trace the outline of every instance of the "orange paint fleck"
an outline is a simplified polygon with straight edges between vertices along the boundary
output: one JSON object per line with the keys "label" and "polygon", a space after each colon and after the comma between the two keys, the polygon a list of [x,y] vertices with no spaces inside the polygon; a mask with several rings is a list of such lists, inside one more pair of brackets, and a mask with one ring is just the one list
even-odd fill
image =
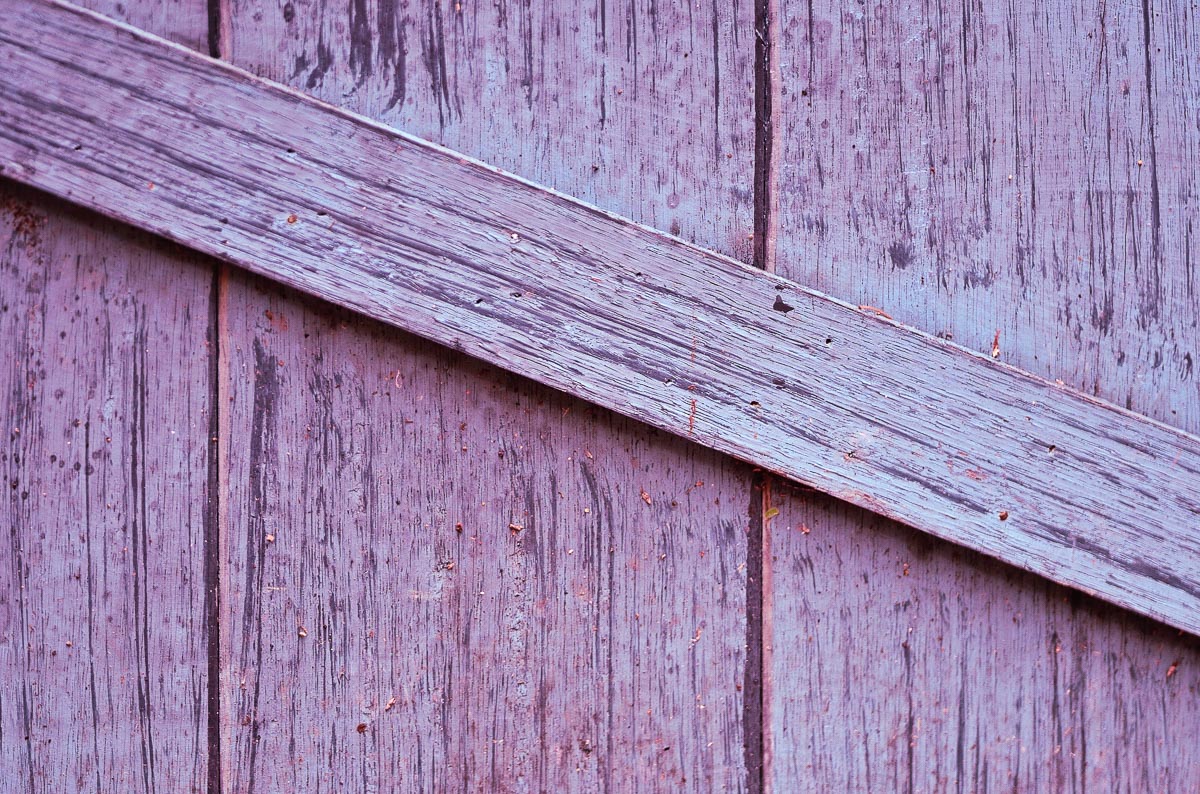
{"label": "orange paint fleck", "polygon": [[858,310],[863,311],[870,312],[887,319],[892,320],[893,318],[883,310],[877,307],[870,305],[858,305]]}

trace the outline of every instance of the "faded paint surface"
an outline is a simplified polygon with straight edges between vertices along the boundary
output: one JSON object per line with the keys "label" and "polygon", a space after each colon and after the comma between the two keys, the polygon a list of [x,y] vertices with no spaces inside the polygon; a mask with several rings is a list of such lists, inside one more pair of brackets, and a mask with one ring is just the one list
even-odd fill
{"label": "faded paint surface", "polygon": [[[230,279],[221,341],[229,352],[229,436],[249,440],[230,457],[226,557],[227,784],[235,791],[398,786],[407,790],[744,790],[743,705],[747,635],[745,605],[749,472],[746,466],[396,331],[251,278]],[[691,12],[638,3],[619,10],[536,2],[527,4],[234,3],[227,49],[232,62],[534,179],[734,254],[748,250],[749,200],[735,188],[752,155],[748,116],[737,116],[750,64],[737,56],[743,21],[726,8]]]}
{"label": "faded paint surface", "polygon": [[0,551],[0,761],[7,791],[202,790],[207,778],[207,668],[203,540],[207,461],[208,360],[206,300],[211,279],[199,257],[130,229],[114,234],[110,222],[7,183],[0,190],[0,334],[5,349],[0,407],[4,422],[2,519],[6,536]]}
{"label": "faded paint surface", "polygon": [[[7,446],[0,453],[6,497],[0,512],[9,539],[0,551],[0,758],[7,788],[24,791],[204,791],[209,783],[209,625],[215,604],[205,593],[206,531],[209,525],[210,361],[207,334],[212,267],[204,257],[5,182],[0,185],[0,345],[5,363],[0,404]],[[116,3],[98,0],[79,3],[182,43],[200,47],[207,37],[206,4],[195,0]]]}
{"label": "faded paint surface", "polygon": [[[1,456],[12,487],[0,623],[3,707],[3,764],[34,790],[113,783],[132,790],[203,784],[206,710],[203,539],[212,346],[220,349],[224,616],[221,690],[227,790],[370,782],[391,774],[423,787],[499,776],[513,788],[618,786],[630,774],[650,790],[759,783],[739,766],[741,738],[755,746],[759,715],[731,694],[744,679],[746,519],[770,517],[766,553],[769,782],[777,789],[1016,790],[1196,790],[1200,650],[1190,638],[819,495],[775,484],[762,507],[743,466],[246,275],[226,275],[222,313],[208,311],[211,265],[24,191],[6,190],[0,325],[38,371],[11,370],[3,412],[25,430]],[[783,9],[765,33],[775,49],[774,126],[755,227],[778,235],[755,258],[798,280],[988,353],[997,337],[1000,358],[1196,433],[1195,178],[1196,137],[1185,66],[1198,48],[1189,9],[1050,7],[1034,15],[924,5],[902,19],[883,9]],[[654,5],[566,9],[365,2],[232,5],[225,55],[254,70],[742,259],[750,258],[753,10],[689,12],[686,23]],[[202,49],[202,8],[149,2],[98,8]],[[106,393],[103,420],[53,428]],[[91,448],[100,421],[121,459]],[[141,539],[142,564],[130,557],[129,532]],[[70,496],[68,511],[49,501],[56,489]],[[1087,79],[1054,80],[1087,64]]]}
{"label": "faded paint surface", "polygon": [[[1200,385],[1191,366],[1200,349],[1200,295],[1196,292],[1198,192],[1195,61],[1200,53],[1194,9],[1173,5],[1055,2],[1037,7],[923,4],[901,13],[879,4],[850,10],[829,3],[782,9],[777,22],[779,81],[776,106],[777,260],[780,272],[859,304],[879,306],[902,321],[1194,433],[1200,430]],[[780,514],[772,521],[773,601],[771,733],[776,789],[845,790],[1195,791],[1200,783],[1200,649],[1194,639],[1104,606],[815,494],[783,488],[772,496]]]}
{"label": "faded paint surface", "polygon": [[[21,23],[38,32],[39,48],[10,47],[11,62],[42,90],[37,94],[3,86],[13,129],[0,147],[13,175],[338,303],[819,488],[830,494],[1190,631],[1200,629],[1200,540],[1187,531],[1200,515],[1200,439],[884,320],[878,307],[848,305],[529,184],[452,153],[160,43],[147,41],[67,8],[17,5]],[[48,145],[44,131],[67,99],[81,105],[74,134],[94,142],[90,150]],[[239,114],[207,115],[196,125],[192,108],[239,108],[252,96],[250,124]],[[156,118],[154,146],[145,146],[141,118]]]}

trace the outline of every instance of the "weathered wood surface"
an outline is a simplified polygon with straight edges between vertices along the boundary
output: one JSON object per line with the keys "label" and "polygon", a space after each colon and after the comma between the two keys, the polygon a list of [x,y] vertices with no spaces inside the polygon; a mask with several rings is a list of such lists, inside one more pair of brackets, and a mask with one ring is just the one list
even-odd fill
{"label": "weathered wood surface", "polygon": [[225,615],[227,690],[226,784],[238,792],[393,787],[407,791],[478,790],[740,790],[744,784],[740,694],[744,657],[745,468],[726,458],[345,312],[307,302],[273,284],[234,277],[228,304],[230,435],[246,442],[230,450]]}
{"label": "weathered wood surface", "polygon": [[[1188,630],[1200,630],[1200,556],[1192,529],[1200,512],[1200,443],[1195,438],[884,321],[781,279],[764,275],[498,173],[488,168],[65,6],[5,0],[22,30],[21,41],[5,35],[3,56],[22,80],[3,83],[5,173],[440,342],[813,485],[842,498]],[[59,129],[66,113],[73,119],[69,135]]]}
{"label": "weathered wood surface", "polygon": [[[778,64],[775,128],[777,262],[782,273],[989,354],[999,330],[999,360],[1075,386],[1193,433],[1200,429],[1200,402],[1191,363],[1199,346],[1194,282],[1196,194],[1195,76],[1189,70],[1199,51],[1189,9],[1129,4],[1098,6],[1068,2],[1036,7],[866,7],[857,15],[829,2],[781,9],[775,32]],[[783,489],[771,495],[778,514],[770,527],[772,629],[769,633],[772,776],[777,790],[862,790],[1194,791],[1200,789],[1200,653],[1196,641],[966,553],[931,544],[914,531],[813,493]]]}
{"label": "weathered wood surface", "polygon": [[784,488],[771,493],[771,508],[780,511],[770,522],[772,621],[769,683],[770,779],[778,792],[881,791],[943,792],[1192,792],[1200,790],[1200,640],[821,495]]}
{"label": "weathered wood surface", "polygon": [[[0,758],[7,791],[204,791],[209,781],[209,693],[206,656],[209,639],[204,592],[209,388],[206,330],[211,267],[204,258],[8,183],[0,186],[0,338],[6,364],[0,410],[8,443],[0,458],[4,467],[6,536],[0,560]],[[175,40],[198,44],[206,38],[205,2],[142,2],[129,4],[93,3],[93,7]]]}
{"label": "weathered wood surface", "polygon": [[4,353],[0,414],[4,417],[2,520],[6,539],[0,549],[0,762],[6,791],[202,791],[208,781],[208,704],[203,544],[208,435],[207,295],[211,276],[198,262],[204,259],[142,233],[121,232],[106,220],[8,183],[0,188],[0,332]]}
{"label": "weathered wood surface", "polygon": [[[230,791],[345,789],[567,791],[738,791],[751,787],[743,745],[747,648],[746,591],[750,472],[741,464],[395,330],[254,278],[236,277],[227,282],[222,343],[229,356],[229,438],[248,440],[232,449],[226,547],[227,785]],[[516,6],[233,3],[224,49],[235,63],[552,185],[732,253],[748,247],[749,198],[728,188],[750,164],[749,115],[736,116],[737,75],[749,69],[731,56],[747,25],[724,6],[699,13],[640,4],[621,10],[537,2]]]}

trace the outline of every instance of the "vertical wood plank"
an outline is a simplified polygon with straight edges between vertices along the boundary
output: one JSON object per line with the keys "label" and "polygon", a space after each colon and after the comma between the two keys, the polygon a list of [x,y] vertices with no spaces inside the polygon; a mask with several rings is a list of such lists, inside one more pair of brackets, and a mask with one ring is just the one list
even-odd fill
{"label": "vertical wood plank", "polygon": [[341,311],[312,303],[248,278],[230,284],[231,434],[247,442],[230,449],[228,649],[232,681],[229,785],[241,791],[396,785],[404,789],[620,790],[638,782],[653,789],[740,787],[742,775],[740,710],[746,511],[744,466]]}
{"label": "vertical wood plank", "polygon": [[[210,401],[208,310],[212,264],[205,258],[7,183],[0,185],[0,238],[6,241],[0,264],[0,336],[11,341],[2,412],[9,449],[0,455],[5,471],[7,528],[0,593],[0,669],[8,671],[0,682],[0,758],[15,791],[206,791],[209,784],[209,696],[204,568]],[[206,50],[207,4],[193,0],[123,3],[83,0],[81,5],[182,43]]]}
{"label": "vertical wood plank", "polygon": [[771,526],[774,586],[774,647],[772,721],[774,789],[782,791],[882,790],[893,791],[1194,791],[1200,784],[1194,726],[1200,723],[1200,643],[1196,639],[813,492],[784,491],[773,494],[772,505],[780,511]]}
{"label": "vertical wood plank", "polygon": [[202,570],[208,399],[206,326],[209,273],[196,256],[99,218],[20,188],[0,186],[0,330],[6,350],[0,408],[6,445],[0,455],[4,484],[2,512],[6,538],[0,550],[0,765],[13,791],[204,791],[207,779],[207,705],[205,601]]}
{"label": "vertical wood plank", "polygon": [[[1200,427],[1200,390],[1191,365],[1200,347],[1195,283],[1197,184],[1192,162],[1200,150],[1194,119],[1196,28],[1193,9],[1131,4],[1052,3],[1034,8],[934,2],[900,10],[876,3],[848,11],[831,3],[783,9],[779,20],[778,265],[780,272],[856,303],[878,307],[897,319],[1194,432]],[[1191,791],[1199,787],[1196,736],[1200,651],[1194,640],[808,492],[785,489],[774,495],[771,554],[774,561],[773,782],[780,791],[811,780],[810,789]]]}
{"label": "vertical wood plank", "polygon": [[355,0],[347,3],[324,0],[232,0],[230,61],[250,70],[623,215],[747,261],[751,258],[753,125],[753,4],[699,3],[674,6],[643,0],[564,5],[543,0],[477,3],[454,0]]}
{"label": "vertical wood plank", "polygon": [[[236,790],[394,785],[417,790],[744,790],[745,568],[751,473],[744,466],[419,341],[250,279],[232,281],[225,314],[231,388],[230,435],[248,442],[229,463],[227,709],[230,783]],[[752,156],[750,8],[666,8],[642,2],[567,8],[548,3],[364,2],[233,2],[228,50],[237,64],[727,253],[749,257],[752,220],[746,173]]]}

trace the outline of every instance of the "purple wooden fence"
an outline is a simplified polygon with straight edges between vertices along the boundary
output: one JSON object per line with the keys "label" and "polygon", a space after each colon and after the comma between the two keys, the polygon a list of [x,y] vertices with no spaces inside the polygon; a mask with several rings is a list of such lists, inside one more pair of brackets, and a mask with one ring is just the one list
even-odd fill
{"label": "purple wooden fence", "polygon": [[[6,542],[0,584],[0,756],[16,791],[627,790],[1191,791],[1200,789],[1200,645],[1184,635],[759,473],[719,455],[6,183],[0,208],[0,338],[11,340],[3,391]],[[1196,269],[1197,35],[1191,9],[1054,3],[1034,10],[978,6],[694,5],[351,1],[142,3],[92,6],[333,102],[972,347],[1192,432],[1200,432]]]}

